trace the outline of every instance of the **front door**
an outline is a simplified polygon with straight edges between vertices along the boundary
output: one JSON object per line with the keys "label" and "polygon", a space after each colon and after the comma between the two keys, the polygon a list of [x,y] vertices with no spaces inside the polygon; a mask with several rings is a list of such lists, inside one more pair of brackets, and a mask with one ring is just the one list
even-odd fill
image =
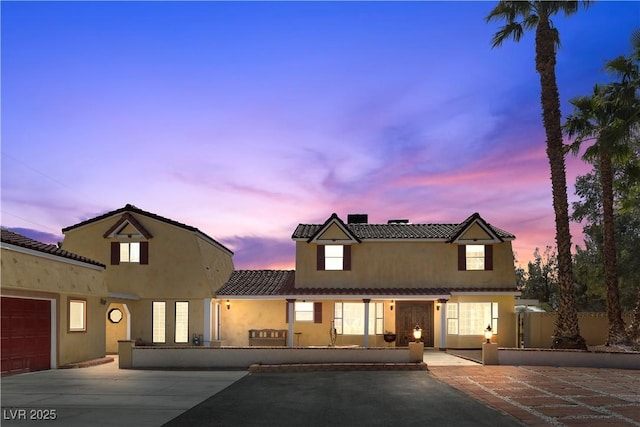
{"label": "front door", "polygon": [[418,324],[422,329],[422,336],[421,341],[424,342],[425,347],[434,347],[433,328],[433,307],[434,305],[432,301],[423,302],[397,301],[396,321],[397,337],[396,346],[408,346],[408,343],[414,341],[413,334],[414,329]]}

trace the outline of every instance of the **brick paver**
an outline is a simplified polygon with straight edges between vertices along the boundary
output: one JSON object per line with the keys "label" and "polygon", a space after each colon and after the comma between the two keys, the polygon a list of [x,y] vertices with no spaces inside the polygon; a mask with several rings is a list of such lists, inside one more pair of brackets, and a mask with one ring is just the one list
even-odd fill
{"label": "brick paver", "polygon": [[488,405],[513,416],[530,426],[640,426],[640,370],[629,370],[582,368],[496,366],[479,366],[436,366],[428,368],[435,377]]}

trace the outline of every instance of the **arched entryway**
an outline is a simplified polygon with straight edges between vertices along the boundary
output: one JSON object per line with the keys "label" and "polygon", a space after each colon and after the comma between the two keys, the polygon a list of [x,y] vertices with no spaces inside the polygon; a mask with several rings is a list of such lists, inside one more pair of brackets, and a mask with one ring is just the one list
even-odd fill
{"label": "arched entryway", "polygon": [[106,339],[105,346],[105,350],[107,354],[118,354],[118,340],[130,340],[130,332],[131,318],[129,310],[126,304],[122,303],[111,303],[107,309],[105,323],[106,321],[106,331],[105,335]]}

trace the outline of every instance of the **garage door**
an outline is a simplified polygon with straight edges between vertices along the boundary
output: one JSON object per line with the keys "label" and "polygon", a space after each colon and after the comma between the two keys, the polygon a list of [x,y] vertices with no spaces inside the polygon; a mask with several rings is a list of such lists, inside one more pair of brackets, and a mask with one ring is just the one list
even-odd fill
{"label": "garage door", "polygon": [[51,351],[51,302],[47,300],[42,300],[2,297],[0,310],[1,316],[1,334],[0,338],[1,368],[2,376],[6,375],[41,370],[50,369]]}

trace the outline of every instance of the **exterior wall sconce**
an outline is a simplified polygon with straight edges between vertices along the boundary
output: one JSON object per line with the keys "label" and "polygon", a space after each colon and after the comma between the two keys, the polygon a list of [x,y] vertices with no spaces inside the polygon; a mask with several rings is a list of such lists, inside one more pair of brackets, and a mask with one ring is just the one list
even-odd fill
{"label": "exterior wall sconce", "polygon": [[420,342],[421,337],[422,335],[422,331],[419,325],[416,325],[416,326],[413,331],[413,336],[416,342]]}
{"label": "exterior wall sconce", "polygon": [[229,300],[227,300],[225,304],[228,311],[230,308],[231,304]]}
{"label": "exterior wall sconce", "polygon": [[485,331],[484,335],[486,339],[486,343],[489,344],[493,335],[491,325],[487,325],[489,326],[485,329]]}
{"label": "exterior wall sconce", "polygon": [[394,306],[395,304],[394,300],[391,300],[390,305],[390,311],[393,311],[394,310]]}
{"label": "exterior wall sconce", "polygon": [[436,310],[439,311],[441,306],[441,303],[439,302],[437,302],[436,306]]}

